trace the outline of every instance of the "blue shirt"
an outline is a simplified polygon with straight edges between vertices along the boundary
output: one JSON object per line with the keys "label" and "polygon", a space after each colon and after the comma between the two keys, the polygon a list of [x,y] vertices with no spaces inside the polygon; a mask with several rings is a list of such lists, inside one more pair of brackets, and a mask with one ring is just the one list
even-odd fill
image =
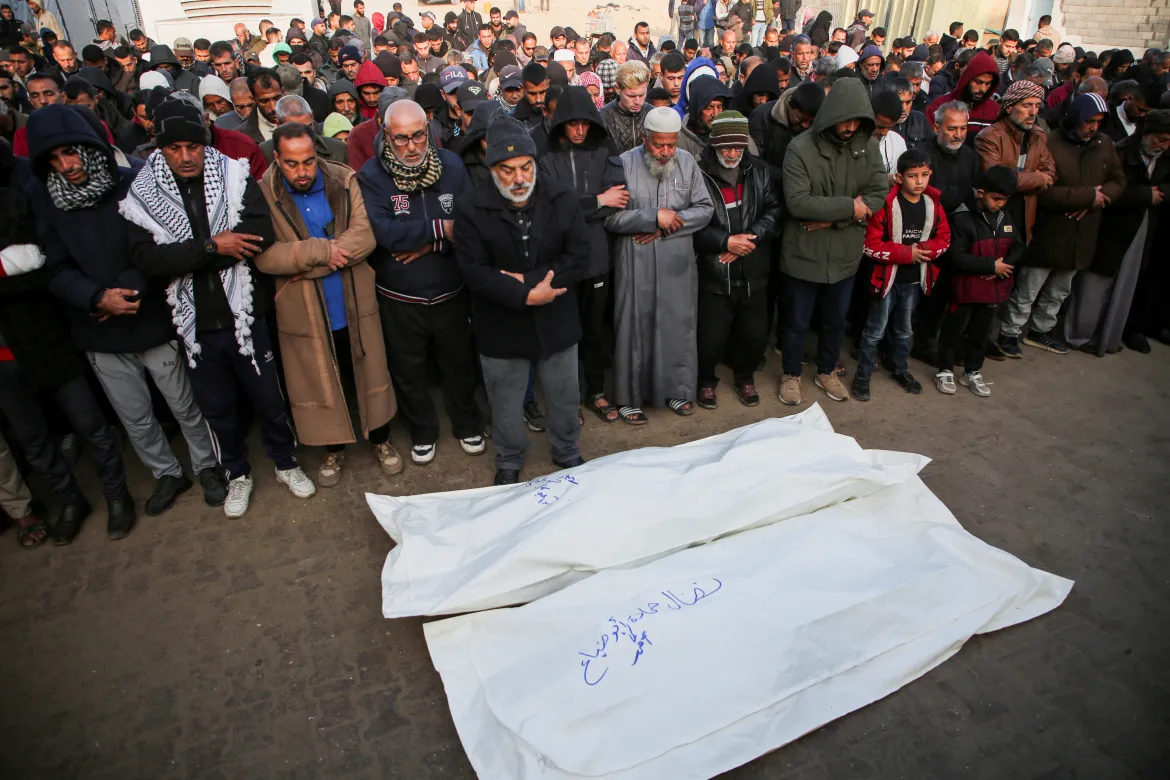
{"label": "blue shirt", "polygon": [[[301,194],[289,187],[286,180],[285,185],[298,209],[311,237],[329,239],[333,238],[333,214],[326,195],[323,174],[318,170],[316,180],[307,192]],[[324,293],[327,314],[331,329],[335,331],[347,327],[347,316],[345,304],[343,282],[339,272],[333,272],[321,280]]]}
{"label": "blue shirt", "polygon": [[481,47],[478,38],[468,50],[471,54],[473,63],[480,77],[489,69],[488,55]]}

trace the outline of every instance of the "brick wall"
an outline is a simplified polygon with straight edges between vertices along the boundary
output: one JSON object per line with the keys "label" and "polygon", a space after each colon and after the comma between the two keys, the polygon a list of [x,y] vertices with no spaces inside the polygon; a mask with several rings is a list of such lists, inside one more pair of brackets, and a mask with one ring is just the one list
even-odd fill
{"label": "brick wall", "polygon": [[1066,37],[1080,39],[1080,46],[1096,51],[1106,48],[1130,48],[1139,51],[1151,46],[1165,47],[1170,30],[1170,0],[1063,0],[1060,4],[1063,17],[1063,27]]}

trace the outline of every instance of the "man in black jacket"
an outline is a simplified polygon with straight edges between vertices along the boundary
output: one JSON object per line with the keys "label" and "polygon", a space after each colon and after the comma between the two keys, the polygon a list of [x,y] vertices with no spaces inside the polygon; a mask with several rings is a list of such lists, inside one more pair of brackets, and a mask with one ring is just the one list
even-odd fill
{"label": "man in black jacket", "polygon": [[778,100],[772,101],[752,113],[749,122],[751,135],[763,161],[772,166],[776,175],[780,172],[789,142],[811,125],[825,97],[825,89],[817,82],[803,82],[799,86],[784,92]]}
{"label": "man in black jacket", "polygon": [[736,395],[745,406],[756,406],[760,399],[754,383],[754,374],[768,340],[768,291],[771,249],[781,223],[781,206],[771,168],[747,154],[748,119],[737,111],[725,111],[712,120],[710,144],[699,161],[712,202],[716,204],[711,221],[695,237],[699,276],[698,317],[698,404],[705,409],[716,409],[717,363],[726,362],[732,370]]}
{"label": "man in black jacket", "polygon": [[37,208],[46,225],[46,250],[51,277],[50,291],[66,302],[74,346],[85,351],[137,454],[158,481],[154,492],[146,503],[146,514],[156,517],[169,509],[177,496],[192,486],[155,416],[146,376],[148,372],[180,425],[188,445],[193,470],[198,473],[208,505],[222,506],[227,493],[204,419],[195,401],[174,334],[163,284],[156,280],[149,282],[129,262],[127,224],[117,209],[138,169],[117,168],[112,149],[73,107],[49,106],[30,117],[28,137],[34,169],[44,184]]}
{"label": "man in black jacket", "polygon": [[455,152],[437,149],[428,136],[425,110],[410,100],[398,100],[385,111],[386,124],[375,145],[374,156],[365,163],[357,176],[377,245],[368,262],[374,269],[389,370],[395,385],[399,411],[409,425],[412,442],[411,459],[420,466],[435,459],[440,424],[431,397],[428,373],[432,359],[440,369],[447,411],[452,423],[452,431],[466,454],[480,454],[486,449],[473,396],[476,383],[473,346],[464,284],[452,248],[454,203],[470,195],[470,181]]}
{"label": "man in black jacket", "polygon": [[549,150],[539,161],[539,175],[573,185],[589,232],[590,260],[587,276],[577,287],[578,305],[583,333],[580,346],[587,406],[605,422],[615,422],[618,417],[617,408],[609,402],[605,392],[605,375],[611,360],[612,336],[608,313],[610,257],[608,238],[603,222],[608,215],[625,206],[629,198],[622,166],[592,98],[584,87],[568,87],[559,99],[549,135]]}
{"label": "man in black jacket", "polygon": [[913,149],[924,145],[933,135],[930,125],[922,111],[914,109],[916,98],[920,94],[908,79],[902,78],[895,78],[890,83],[891,88],[895,91],[902,105],[902,113],[898,123],[893,128],[906,142],[907,149]]}
{"label": "man in black jacket", "polygon": [[464,10],[458,15],[455,35],[458,44],[456,48],[463,50],[470,46],[477,40],[480,28],[484,23],[482,15],[475,10],[475,0],[463,0]]}
{"label": "man in black jacket", "polygon": [[[932,159],[930,185],[939,190],[941,206],[949,218],[970,196],[980,173],[980,160],[978,152],[965,143],[969,115],[967,104],[960,101],[946,103],[935,110],[935,133],[921,146]],[[940,263],[940,277],[934,285],[932,294],[923,298],[915,311],[913,356],[933,366],[936,360],[940,327],[950,301],[950,289],[951,263],[944,258]]]}
{"label": "man in black jacket", "polygon": [[496,449],[496,485],[517,483],[528,445],[523,414],[523,401],[533,360],[547,404],[547,430],[555,465],[568,469],[584,463],[577,445],[580,433],[577,346],[582,332],[573,289],[589,272],[590,243],[581,239],[588,233],[575,193],[552,178],[538,175],[535,144],[520,122],[502,114],[488,127],[486,163],[492,168],[492,183],[481,185],[456,205],[455,234],[456,255],[471,295],[473,325],[492,414],[493,442]]}
{"label": "man in black jacket", "polygon": [[242,386],[250,399],[268,456],[276,463],[276,478],[300,499],[315,495],[315,486],[298,465],[294,454],[295,440],[288,418],[265,313],[271,301],[271,289],[249,261],[274,241],[271,217],[260,187],[248,175],[248,161],[231,160],[207,144],[202,112],[184,99],[168,98],[153,113],[158,150],[137,175],[119,209],[129,223],[130,257],[146,278],[165,278],[173,323],[184,346],[187,368],[195,398],[213,434],[229,483],[224,509],[228,517],[241,518],[249,506],[253,483],[235,387]]}

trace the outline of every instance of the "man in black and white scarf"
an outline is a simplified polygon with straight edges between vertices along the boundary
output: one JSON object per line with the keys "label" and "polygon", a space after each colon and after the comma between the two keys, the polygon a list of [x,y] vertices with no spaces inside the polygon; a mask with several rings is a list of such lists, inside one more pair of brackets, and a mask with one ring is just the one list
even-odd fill
{"label": "man in black and white scarf", "polygon": [[309,498],[316,488],[294,459],[295,440],[289,420],[264,312],[270,304],[271,294],[262,287],[268,280],[257,273],[249,261],[274,241],[270,215],[261,191],[248,174],[248,161],[230,159],[208,145],[202,110],[179,95],[166,100],[155,110],[156,149],[134,181],[119,210],[129,223],[132,262],[147,276],[168,277],[167,298],[176,330],[183,344],[196,399],[217,440],[220,460],[230,478],[225,513],[234,519],[247,511],[253,484],[235,390],[238,381],[249,395],[267,453],[276,464],[276,478],[300,498]]}

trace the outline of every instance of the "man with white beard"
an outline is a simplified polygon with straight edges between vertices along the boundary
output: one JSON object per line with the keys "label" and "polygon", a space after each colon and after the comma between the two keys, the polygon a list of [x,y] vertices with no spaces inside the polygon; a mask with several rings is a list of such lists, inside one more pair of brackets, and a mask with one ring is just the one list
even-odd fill
{"label": "man with white beard", "polygon": [[637,426],[648,422],[640,406],[644,402],[666,406],[680,416],[693,414],[698,378],[696,343],[696,300],[699,281],[692,235],[710,221],[714,207],[697,163],[689,153],[676,148],[682,120],[673,108],[659,107],[646,114],[644,144],[621,155],[630,198],[625,209],[607,218],[606,229],[618,236],[615,245],[615,310],[614,397],[623,421]]}
{"label": "man with white beard", "polygon": [[502,113],[487,126],[485,161],[492,176],[456,203],[454,238],[456,254],[471,299],[472,323],[492,416],[492,438],[496,453],[495,485],[518,483],[528,444],[523,407],[531,367],[534,363],[547,406],[546,427],[554,464],[563,470],[583,463],[577,444],[580,433],[577,345],[583,335],[573,288],[588,275],[590,258],[588,233],[575,191],[552,178],[537,176],[536,148],[523,123]]}

